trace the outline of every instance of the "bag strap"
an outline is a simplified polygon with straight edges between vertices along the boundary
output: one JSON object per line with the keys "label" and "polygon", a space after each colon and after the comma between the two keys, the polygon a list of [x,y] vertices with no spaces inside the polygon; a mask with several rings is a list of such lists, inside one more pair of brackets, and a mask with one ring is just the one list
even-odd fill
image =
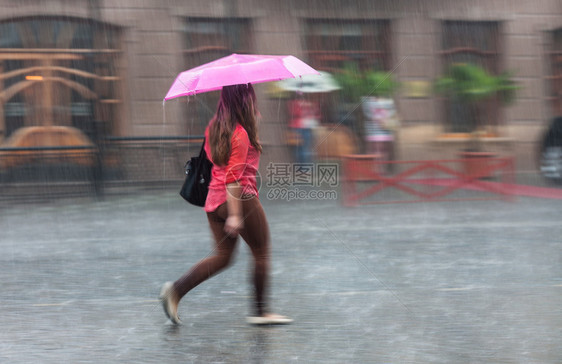
{"label": "bag strap", "polygon": [[205,145],[206,138],[204,137],[202,145],[200,151],[199,155],[200,159],[204,154],[206,158],[206,153],[204,149]]}
{"label": "bag strap", "polygon": [[[201,159],[204,155],[205,159],[208,159],[206,153],[204,149],[205,143],[205,139],[204,137],[203,141],[199,154],[199,158]],[[191,159],[189,157],[186,161],[185,165],[186,169],[189,164]]]}

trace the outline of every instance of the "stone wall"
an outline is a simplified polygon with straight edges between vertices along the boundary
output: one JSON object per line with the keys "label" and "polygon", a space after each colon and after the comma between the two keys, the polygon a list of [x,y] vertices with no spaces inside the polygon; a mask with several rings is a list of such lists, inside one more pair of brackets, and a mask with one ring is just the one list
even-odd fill
{"label": "stone wall", "polygon": [[[562,5],[559,0],[544,0],[533,2],[520,0],[462,1],[376,0],[340,1],[330,0],[287,1],[269,0],[118,0],[87,1],[83,0],[0,0],[0,20],[18,17],[51,15],[85,18],[97,17],[100,21],[121,27],[123,54],[121,63],[123,103],[116,133],[123,136],[183,135],[185,118],[182,114],[181,101],[173,100],[166,103],[164,116],[162,99],[178,72],[183,70],[182,40],[181,31],[185,17],[221,18],[242,17],[251,19],[253,32],[252,51],[256,53],[291,54],[303,58],[302,31],[302,20],[310,18],[337,19],[391,19],[394,72],[400,82],[431,82],[440,72],[441,22],[445,20],[486,20],[501,21],[502,59],[503,68],[515,71],[516,80],[523,87],[516,102],[503,113],[505,137],[514,138],[525,137],[524,143],[535,143],[538,132],[552,115],[547,101],[549,65],[546,53],[549,47],[549,32],[562,26]],[[405,91],[396,98],[404,129],[404,135],[411,135],[412,125],[426,125],[424,132],[410,137],[401,137],[400,155],[410,155],[408,148],[423,151],[425,146],[440,134],[442,119],[439,101],[430,94],[423,97],[411,97]],[[260,136],[268,149],[267,158],[274,160],[289,157],[283,141],[286,122],[280,110],[280,101],[265,96],[265,86],[259,85],[258,90],[263,117]],[[534,130],[531,135],[520,131],[527,126]],[[100,7],[95,12],[88,4]]]}

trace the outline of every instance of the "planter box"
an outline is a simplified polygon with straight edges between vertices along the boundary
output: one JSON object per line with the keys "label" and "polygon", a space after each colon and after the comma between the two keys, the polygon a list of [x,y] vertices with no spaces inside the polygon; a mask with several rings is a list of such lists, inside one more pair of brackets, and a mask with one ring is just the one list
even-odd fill
{"label": "planter box", "polygon": [[489,167],[488,160],[491,158],[497,157],[497,153],[487,152],[477,152],[466,151],[462,152],[459,152],[459,156],[463,161],[463,171],[468,177],[473,178],[487,178],[492,177],[492,173],[484,171]]}

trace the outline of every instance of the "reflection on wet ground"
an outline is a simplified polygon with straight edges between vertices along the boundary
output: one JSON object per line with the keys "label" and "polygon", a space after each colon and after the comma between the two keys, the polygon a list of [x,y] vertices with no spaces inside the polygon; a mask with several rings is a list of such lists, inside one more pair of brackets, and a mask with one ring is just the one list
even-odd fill
{"label": "reflection on wet ground", "polygon": [[276,327],[253,327],[244,323],[250,307],[249,250],[241,243],[233,267],[193,290],[179,306],[183,325],[176,327],[167,322],[157,298],[162,282],[176,278],[210,251],[210,236],[203,211],[186,204],[174,193],[138,196],[116,197],[99,202],[83,199],[32,205],[12,205],[1,210],[0,229],[2,233],[0,274],[3,284],[0,308],[0,362],[18,363],[101,362],[286,363],[290,362],[355,363],[377,362],[410,363],[516,362],[556,363],[561,361],[562,251],[559,201],[520,198],[516,202],[488,201],[369,206],[343,210],[337,201],[263,201],[271,226],[273,249],[272,282],[272,308],[295,319],[292,325]]}

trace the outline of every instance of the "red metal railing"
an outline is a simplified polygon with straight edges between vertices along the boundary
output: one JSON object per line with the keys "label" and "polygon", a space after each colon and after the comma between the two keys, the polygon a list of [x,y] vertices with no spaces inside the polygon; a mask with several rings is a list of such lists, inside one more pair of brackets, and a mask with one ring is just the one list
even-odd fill
{"label": "red metal railing", "polygon": [[[488,158],[475,160],[470,158],[450,160],[402,161],[380,161],[377,155],[348,155],[343,157],[342,172],[343,170],[342,183],[343,203],[347,206],[355,206],[359,204],[440,201],[490,199],[490,195],[473,197],[447,197],[452,193],[461,189],[486,192],[500,195],[501,199],[512,200],[514,195],[507,185],[514,183],[514,161],[513,157]],[[382,191],[389,188],[393,188],[415,198],[406,199],[386,198],[375,200],[369,198]],[[499,182],[483,180],[485,178],[497,179],[501,178]],[[390,168],[400,171],[395,173],[385,172]],[[479,168],[475,170],[472,164],[477,163]],[[364,187],[359,191],[359,186]]]}

